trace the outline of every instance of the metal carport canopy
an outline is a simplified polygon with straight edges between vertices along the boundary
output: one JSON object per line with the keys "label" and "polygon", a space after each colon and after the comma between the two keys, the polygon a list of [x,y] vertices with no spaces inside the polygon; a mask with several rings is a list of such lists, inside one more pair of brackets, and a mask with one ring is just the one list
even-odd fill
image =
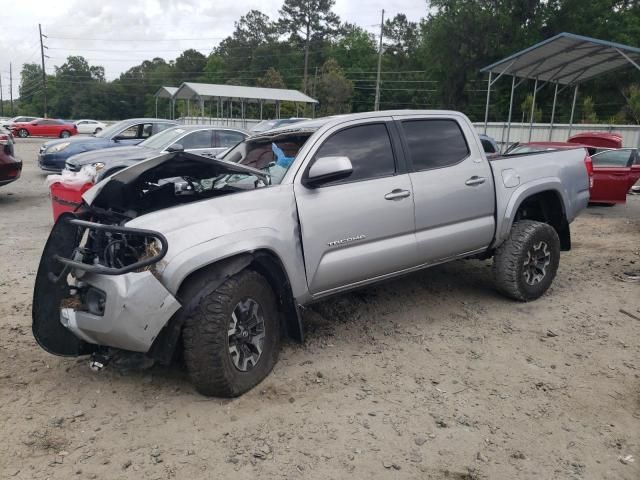
{"label": "metal carport canopy", "polygon": [[171,114],[171,118],[175,117],[174,116],[175,103],[174,96],[178,89],[177,87],[162,86],[158,90],[154,95],[155,97],[155,113],[156,119],[158,116],[158,98],[165,98],[170,99],[171,109],[170,108]]}
{"label": "metal carport canopy", "polygon": [[605,73],[625,66],[629,63],[634,64],[640,70],[640,48],[634,47],[564,32],[481,69],[481,72],[490,72],[500,74],[506,74],[522,78],[535,79],[567,85],[583,82]]}
{"label": "metal carport canopy", "polygon": [[272,102],[286,101],[304,103],[318,103],[316,100],[296,90],[271,88],[241,86],[221,84],[208,84],[185,82],[178,89],[174,94],[174,99],[183,99],[187,100],[197,97],[201,99],[205,99],[218,98],[230,100],[249,100]]}
{"label": "metal carport canopy", "polygon": [[177,87],[171,87],[163,86],[159,88],[159,90],[153,95],[156,97],[165,98],[169,98],[169,99],[173,98],[174,95],[178,89]]}
{"label": "metal carport canopy", "polygon": [[[487,129],[491,87],[504,74],[512,76],[512,82],[508,123],[507,144],[509,140],[514,89],[526,79],[535,80],[530,120],[529,141],[531,137],[537,92],[548,83],[555,84],[555,90],[550,125],[549,140],[552,134],[556,103],[559,85],[570,86],[575,86],[571,111],[569,133],[572,125],[579,84],[595,77],[621,68],[630,64],[640,70],[640,48],[569,33],[563,32],[481,69],[481,72],[489,72],[484,124],[485,134]],[[516,78],[522,79],[516,85]],[[543,82],[540,87],[537,82]],[[492,80],[494,74],[498,75]]]}

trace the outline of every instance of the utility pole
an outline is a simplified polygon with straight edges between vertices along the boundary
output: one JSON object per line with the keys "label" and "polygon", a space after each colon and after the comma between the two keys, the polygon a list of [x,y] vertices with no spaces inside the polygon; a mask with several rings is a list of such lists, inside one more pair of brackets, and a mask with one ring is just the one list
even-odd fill
{"label": "utility pole", "polygon": [[374,110],[377,111],[379,110],[380,96],[381,66],[383,47],[383,39],[384,17],[384,10],[383,8],[381,17],[380,36],[379,48],[378,63],[377,71],[376,90],[375,95]]}
{"label": "utility pole", "polygon": [[44,97],[44,118],[47,118],[47,93],[46,80],[45,63],[45,59],[44,50],[45,46],[43,44],[43,37],[47,39],[46,35],[42,34],[41,24],[39,24],[39,34],[41,51],[42,73],[42,77]]}
{"label": "utility pole", "polygon": [[[316,65],[315,70],[315,72],[313,86],[313,97],[315,100],[316,96],[317,79],[318,75],[318,68]],[[312,118],[316,118],[315,117],[316,104],[314,102],[312,105],[311,103],[312,113]],[[305,116],[306,114],[306,105],[308,104],[305,104]]]}
{"label": "utility pole", "polygon": [[10,84],[10,105],[11,113],[12,117],[14,115],[13,98],[12,94],[13,90],[12,83],[12,63],[10,62],[9,78]]}
{"label": "utility pole", "polygon": [[2,77],[0,73],[0,116],[4,116],[4,107],[3,100],[2,81]]}

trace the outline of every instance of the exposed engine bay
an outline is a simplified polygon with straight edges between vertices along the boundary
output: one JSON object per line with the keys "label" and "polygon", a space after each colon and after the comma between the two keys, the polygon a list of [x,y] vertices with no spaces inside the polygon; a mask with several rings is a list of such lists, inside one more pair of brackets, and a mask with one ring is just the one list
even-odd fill
{"label": "exposed engine bay", "polygon": [[151,212],[178,205],[280,183],[299,150],[313,132],[289,132],[251,138],[239,144],[225,154],[224,158],[213,158],[182,152],[171,153],[147,160],[117,173],[101,182],[95,187],[99,193],[89,202],[94,213],[110,216],[117,222],[118,217],[123,221]]}

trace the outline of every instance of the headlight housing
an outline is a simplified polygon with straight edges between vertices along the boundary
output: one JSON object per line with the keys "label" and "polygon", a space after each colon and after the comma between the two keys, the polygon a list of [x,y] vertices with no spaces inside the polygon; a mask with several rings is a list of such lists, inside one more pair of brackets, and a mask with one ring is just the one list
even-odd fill
{"label": "headlight housing", "polygon": [[102,162],[96,162],[91,165],[96,169],[96,172],[101,170],[106,165]]}
{"label": "headlight housing", "polygon": [[70,144],[70,142],[63,142],[50,147],[46,150],[46,153],[56,153],[61,151],[67,148]]}

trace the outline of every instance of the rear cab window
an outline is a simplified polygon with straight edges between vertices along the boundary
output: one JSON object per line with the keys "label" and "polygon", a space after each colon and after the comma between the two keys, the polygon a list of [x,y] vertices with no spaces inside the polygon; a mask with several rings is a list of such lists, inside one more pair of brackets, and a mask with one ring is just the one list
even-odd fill
{"label": "rear cab window", "polygon": [[421,171],[446,167],[457,164],[469,156],[470,152],[465,136],[457,121],[450,119],[417,119],[400,121],[408,150],[408,155],[414,171]]}

